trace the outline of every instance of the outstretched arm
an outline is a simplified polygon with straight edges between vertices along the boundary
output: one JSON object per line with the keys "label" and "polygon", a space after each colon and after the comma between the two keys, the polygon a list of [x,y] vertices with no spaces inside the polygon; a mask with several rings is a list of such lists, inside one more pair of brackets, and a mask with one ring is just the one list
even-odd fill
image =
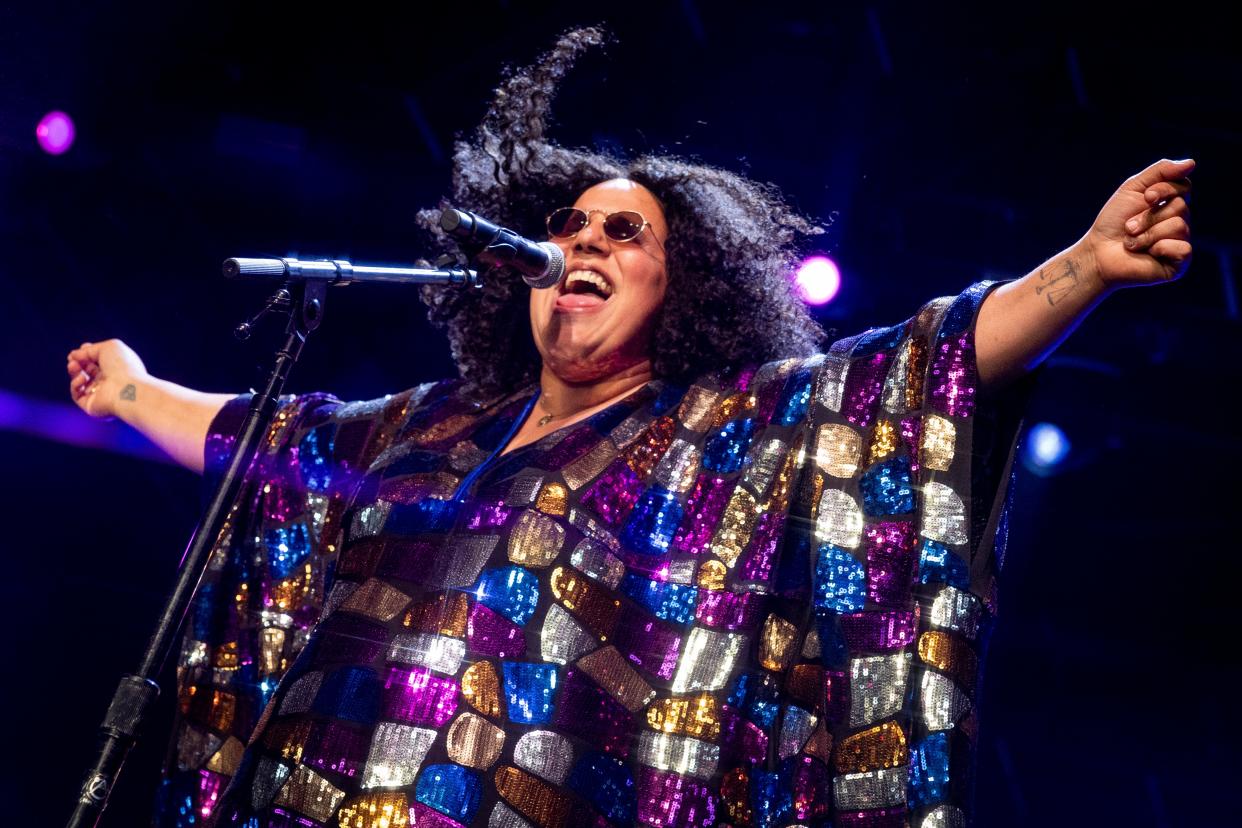
{"label": "outstretched arm", "polygon": [[1179,161],[1161,160],[1125,181],[1106,203],[1088,232],[1077,242],[1020,279],[990,293],[979,310],[976,329],[976,357],[981,386],[1001,387],[1031,371],[1051,353],[1104,297],[1123,287],[1173,281],[1184,273],[1191,256],[1187,198],[1194,160]]}

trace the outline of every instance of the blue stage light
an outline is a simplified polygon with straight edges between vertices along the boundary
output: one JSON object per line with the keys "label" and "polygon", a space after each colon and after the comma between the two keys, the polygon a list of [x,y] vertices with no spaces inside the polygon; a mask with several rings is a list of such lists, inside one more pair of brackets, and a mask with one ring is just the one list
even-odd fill
{"label": "blue stage light", "polygon": [[1054,424],[1043,422],[1033,424],[1029,430],[1025,444],[1025,461],[1028,467],[1037,473],[1052,474],[1066,458],[1071,448],[1070,442],[1062,430]]}

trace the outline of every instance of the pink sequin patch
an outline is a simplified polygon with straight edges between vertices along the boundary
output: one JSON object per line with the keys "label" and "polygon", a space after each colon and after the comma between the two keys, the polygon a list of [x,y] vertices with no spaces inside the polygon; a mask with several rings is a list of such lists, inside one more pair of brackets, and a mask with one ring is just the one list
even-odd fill
{"label": "pink sequin patch", "polygon": [[694,826],[712,826],[715,820],[715,798],[711,788],[701,782],[670,772],[661,771],[651,768],[642,768],[637,774],[638,816],[640,823],[661,828],[690,828]]}
{"label": "pink sequin patch", "polygon": [[743,763],[761,764],[767,757],[768,735],[756,725],[741,716],[737,710],[728,705],[721,705],[719,714],[721,726],[720,744],[721,748],[721,765],[729,765]]}
{"label": "pink sequin patch", "polygon": [[853,360],[849,366],[843,396],[841,414],[850,422],[860,428],[864,428],[870,425],[874,418],[881,395],[891,356],[891,351],[882,351],[870,356]]}
{"label": "pink sequin patch", "polygon": [[839,616],[840,628],[851,652],[897,649],[910,644],[914,641],[917,633],[917,611],[872,611]]}
{"label": "pink sequin patch", "polygon": [[837,825],[843,828],[907,828],[907,810],[904,806],[900,807],[863,811],[852,811],[840,812],[837,816]]}
{"label": "pink sequin patch", "polygon": [[643,489],[642,482],[628,464],[624,456],[619,456],[608,467],[584,492],[580,501],[582,506],[595,512],[604,524],[616,528],[628,517]]}
{"label": "pink sequin patch", "polygon": [[913,521],[887,521],[867,526],[866,533],[868,599],[882,606],[904,608],[911,606],[913,602],[911,591],[917,562],[916,539]]}
{"label": "pink sequin patch", "polygon": [[742,580],[750,583],[765,584],[771,580],[773,566],[777,558],[777,551],[783,536],[783,531],[786,514],[767,511],[759,516],[750,542],[739,565],[740,576]]}
{"label": "pink sequin patch", "polygon": [[199,779],[198,790],[196,794],[196,809],[199,815],[205,819],[211,817],[218,802],[219,796],[230,777],[229,777],[203,769],[198,771]]}
{"label": "pink sequin patch", "polygon": [[331,771],[351,778],[361,772],[367,759],[372,733],[368,730],[364,731],[336,721],[314,723],[303,749],[302,762],[312,768]]}
{"label": "pink sequin patch", "polygon": [[582,738],[614,756],[625,758],[630,748],[633,721],[631,713],[579,670],[569,669],[566,673],[563,687],[556,707],[555,722],[557,728],[565,732]]}
{"label": "pink sequin patch", "polygon": [[513,510],[505,505],[503,499],[481,501],[468,517],[467,528],[474,529],[503,526],[511,514]]}
{"label": "pink sequin patch", "polygon": [[766,606],[766,596],[753,592],[738,593],[723,591],[700,590],[698,601],[695,609],[697,621],[707,627],[730,630],[748,630],[755,627]]}
{"label": "pink sequin patch", "polygon": [[966,331],[937,342],[930,374],[930,408],[952,416],[961,417],[970,417],[974,410],[977,378],[973,331]]}
{"label": "pink sequin patch", "polygon": [[794,759],[789,772],[794,818],[801,820],[816,819],[830,815],[832,798],[830,773],[827,767],[821,762],[809,756],[802,756]]}
{"label": "pink sequin patch", "polygon": [[420,803],[416,802],[410,805],[409,814],[409,825],[421,828],[463,828],[463,824],[454,820],[434,809]]}
{"label": "pink sequin patch", "polygon": [[451,718],[456,710],[458,688],[455,681],[435,676],[429,668],[408,669],[403,667],[392,667],[385,684],[382,710],[383,717],[411,724],[441,726]]}
{"label": "pink sequin patch", "polygon": [[910,461],[911,473],[917,475],[919,470],[920,444],[922,424],[921,416],[914,415],[901,420],[901,439],[907,450]]}
{"label": "pink sequin patch", "polygon": [[482,604],[476,602],[471,609],[467,621],[467,648],[470,653],[501,658],[519,659],[526,655],[526,638],[523,629]]}
{"label": "pink sequin patch", "polygon": [[732,493],[732,483],[726,484],[725,478],[713,476],[707,472],[701,472],[698,477],[687,500],[683,521],[675,533],[671,546],[674,551],[690,554],[700,554],[708,545]]}
{"label": "pink sequin patch", "polygon": [[615,646],[629,661],[648,674],[666,680],[673,678],[677,666],[681,636],[675,627],[653,618],[641,611],[636,610],[622,613],[614,635]]}
{"label": "pink sequin patch", "polygon": [[824,689],[825,717],[829,722],[840,723],[848,721],[850,708],[849,677],[848,672],[835,670],[824,670]]}

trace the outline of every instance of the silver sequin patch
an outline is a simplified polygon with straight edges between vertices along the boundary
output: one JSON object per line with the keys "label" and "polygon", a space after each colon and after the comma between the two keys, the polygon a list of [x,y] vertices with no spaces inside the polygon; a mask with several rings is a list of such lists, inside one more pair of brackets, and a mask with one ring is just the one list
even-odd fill
{"label": "silver sequin patch", "polygon": [[762,499],[775,475],[783,465],[788,446],[785,440],[773,438],[752,447],[748,457],[748,467],[743,477],[743,483],[749,486],[757,499]]}
{"label": "silver sequin patch", "polygon": [[821,648],[818,631],[814,626],[810,628],[803,643],[802,654],[803,658],[812,659],[821,657]]}
{"label": "silver sequin patch", "polygon": [[965,507],[960,496],[945,484],[932,482],[923,486],[923,514],[920,534],[944,544],[965,544],[969,539],[967,532]]}
{"label": "silver sequin patch", "polygon": [[291,808],[322,822],[332,819],[339,805],[345,796],[345,792],[333,785],[325,778],[304,765],[299,765],[293,772],[273,803],[275,806]]}
{"label": "silver sequin patch", "polygon": [[977,635],[982,609],[982,602],[971,593],[946,585],[935,596],[928,618],[930,625],[934,627],[956,631],[973,640]]}
{"label": "silver sequin patch", "polygon": [[908,770],[904,766],[876,771],[838,776],[833,780],[834,792],[834,803],[838,809],[856,810],[882,808],[905,804]]}
{"label": "silver sequin patch", "polygon": [[203,762],[220,748],[223,740],[210,732],[202,731],[186,723],[182,728],[181,736],[177,741],[177,763],[178,769],[183,771],[196,770],[201,767]]}
{"label": "silver sequin patch", "polygon": [[636,760],[651,767],[707,780],[715,774],[719,760],[720,750],[718,745],[690,737],[645,731],[640,734],[635,753]]}
{"label": "silver sequin patch", "polygon": [[490,814],[487,824],[488,828],[534,828],[531,824],[502,802],[497,802]]}
{"label": "silver sequin patch", "polygon": [[519,767],[555,785],[562,785],[574,762],[574,750],[568,739],[558,733],[542,730],[525,733],[514,746],[514,763]]}
{"label": "silver sequin patch", "polygon": [[288,778],[291,772],[290,766],[268,757],[263,757],[259,761],[254,774],[251,786],[251,807],[257,810],[267,807]]}
{"label": "silver sequin patch", "polygon": [[559,664],[566,664],[598,646],[600,641],[585,629],[565,610],[558,604],[552,603],[545,616],[540,639],[541,653],[543,660]]}
{"label": "silver sequin patch", "polygon": [[352,516],[349,533],[351,539],[363,537],[369,537],[379,535],[388,518],[392,503],[384,500],[378,500],[373,503],[355,511]]}
{"label": "silver sequin patch", "polygon": [[906,402],[906,392],[909,361],[912,347],[911,340],[907,338],[901,347],[896,358],[890,368],[885,382],[882,399],[883,406],[886,411],[896,414],[902,414],[907,411]]}
{"label": "silver sequin patch", "polygon": [[588,576],[605,584],[612,589],[616,588],[625,573],[625,567],[622,561],[610,552],[604,545],[585,538],[575,548],[571,554],[570,561],[571,565]]}
{"label": "silver sequin patch", "polygon": [[447,636],[424,633],[419,634],[399,634],[393,638],[388,655],[389,661],[420,665],[448,675],[456,674],[466,653],[466,645],[464,641]]}
{"label": "silver sequin patch", "polygon": [[954,456],[956,431],[954,423],[949,419],[933,414],[923,416],[920,443],[920,463],[926,468],[939,471],[948,471]]}
{"label": "silver sequin patch", "polygon": [[279,715],[287,715],[305,712],[309,710],[320,688],[324,676],[322,672],[316,671],[302,676],[290,685],[283,697],[279,710]]}
{"label": "silver sequin patch", "polygon": [[963,811],[958,808],[942,803],[927,814],[920,824],[920,828],[966,828],[966,821]]}
{"label": "silver sequin patch", "polygon": [[462,440],[452,447],[449,453],[449,461],[451,468],[461,473],[467,473],[475,468],[485,461],[489,453],[481,449],[470,440]]}
{"label": "silver sequin patch", "polygon": [[724,687],[739,655],[747,646],[747,636],[738,634],[718,632],[700,627],[695,627],[686,638],[682,655],[670,687],[672,693],[681,693],[698,690],[718,690]]}
{"label": "silver sequin patch", "polygon": [[674,493],[687,492],[692,485],[698,472],[701,459],[701,452],[696,446],[681,438],[676,438],[654,469],[653,476],[656,484]]}
{"label": "silver sequin patch", "polygon": [[818,373],[819,380],[816,395],[818,402],[831,411],[840,413],[845,382],[849,364],[849,353],[852,349],[856,339],[850,338],[845,340],[839,340],[832,345]]}
{"label": "silver sequin patch", "polygon": [[519,475],[513,482],[505,499],[506,504],[510,506],[528,506],[533,502],[543,482],[543,474],[533,474],[528,472]]}
{"label": "silver sequin patch", "polygon": [[315,539],[317,542],[320,538],[329,500],[327,496],[319,494],[307,494],[307,508],[310,513],[309,525]]}
{"label": "silver sequin patch", "polygon": [[436,736],[435,730],[386,722],[378,725],[373,737],[363,775],[362,788],[399,787],[412,784],[423,761]]}
{"label": "silver sequin patch", "polygon": [[337,581],[332,587],[325,600],[322,612],[322,618],[325,618],[335,612],[338,607],[346,601],[349,597],[359,586],[358,582],[346,581]]}
{"label": "silver sequin patch", "polygon": [[457,536],[450,542],[451,548],[446,553],[436,556],[433,568],[422,581],[425,586],[441,588],[450,587],[457,588],[469,586],[475,583],[483,566],[499,542],[499,535],[479,535],[477,536]]}
{"label": "silver sequin patch", "polygon": [[703,432],[711,425],[721,392],[713,391],[698,385],[694,385],[684,395],[678,410],[678,418],[686,429],[693,432]]}
{"label": "silver sequin patch", "polygon": [[848,494],[840,490],[825,488],[819,501],[815,526],[815,539],[822,543],[829,543],[848,549],[856,549],[861,542],[863,527],[863,515],[856,501]]}
{"label": "silver sequin patch", "polygon": [[791,705],[787,706],[781,728],[779,743],[779,755],[782,759],[801,752],[813,732],[818,719],[814,714],[800,707]]}
{"label": "silver sequin patch", "polygon": [[637,411],[613,429],[605,443],[611,443],[616,450],[620,450],[629,446],[646,428],[650,424],[652,417],[645,408]]}
{"label": "silver sequin patch", "polygon": [[890,655],[853,658],[850,663],[850,727],[858,727],[868,725],[895,714],[902,708],[912,656],[908,651]]}
{"label": "silver sequin patch", "polygon": [[920,707],[927,729],[934,731],[946,730],[953,727],[970,709],[971,703],[964,693],[947,677],[942,674],[929,670],[924,670],[920,688]]}
{"label": "silver sequin patch", "polygon": [[604,439],[586,454],[563,468],[562,475],[568,487],[575,491],[600,474],[618,452],[616,445],[609,439]]}
{"label": "silver sequin patch", "polygon": [[668,568],[667,582],[671,583],[687,585],[693,582],[697,567],[697,561],[690,559],[683,559],[670,562]]}
{"label": "silver sequin patch", "polygon": [[609,548],[616,553],[620,548],[620,543],[613,534],[606,529],[587,512],[571,508],[568,517],[569,523],[585,535]]}
{"label": "silver sequin patch", "polygon": [[538,568],[549,566],[559,554],[565,538],[565,528],[550,516],[532,510],[526,510],[521,513],[510,534],[508,545],[508,559],[516,564]]}
{"label": "silver sequin patch", "polygon": [[816,434],[815,451],[816,466],[827,475],[839,478],[850,478],[856,474],[859,467],[862,449],[862,437],[858,432],[844,424],[829,423],[819,427]]}

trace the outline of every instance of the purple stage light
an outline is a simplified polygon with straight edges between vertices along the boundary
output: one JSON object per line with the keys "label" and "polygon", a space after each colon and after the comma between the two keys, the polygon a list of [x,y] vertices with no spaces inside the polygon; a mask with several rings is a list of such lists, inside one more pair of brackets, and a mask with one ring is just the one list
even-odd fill
{"label": "purple stage light", "polygon": [[840,272],[836,264],[826,256],[813,256],[804,260],[797,270],[795,285],[799,293],[807,303],[815,305],[826,304],[836,296],[840,287]]}
{"label": "purple stage light", "polygon": [[53,111],[48,113],[41,119],[36,128],[36,137],[41,148],[50,155],[60,155],[67,151],[73,144],[75,137],[75,128],[71,119],[66,113],[59,111]]}

